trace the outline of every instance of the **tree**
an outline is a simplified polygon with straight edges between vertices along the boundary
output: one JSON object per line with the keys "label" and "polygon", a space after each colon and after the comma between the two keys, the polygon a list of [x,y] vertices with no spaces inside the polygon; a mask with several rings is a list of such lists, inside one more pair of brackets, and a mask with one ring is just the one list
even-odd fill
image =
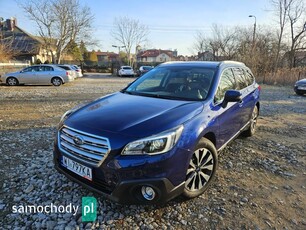
{"label": "tree", "polygon": [[278,19],[279,28],[278,35],[277,51],[274,66],[274,70],[275,72],[279,64],[279,59],[282,43],[283,36],[288,19],[287,20],[288,11],[290,7],[290,6],[294,0],[270,0],[271,2],[271,4],[274,9],[275,14]]}
{"label": "tree", "polygon": [[80,43],[79,50],[80,48],[80,52],[82,56],[82,61],[89,61],[89,57],[88,52],[86,46],[84,41],[83,43],[83,39]]}
{"label": "tree", "polygon": [[[306,15],[306,6],[304,0],[270,0],[275,13],[278,18],[279,28],[278,49],[275,62],[275,66],[274,71],[275,71],[279,64],[279,58],[281,50],[282,45],[282,39],[283,37],[287,38],[290,42],[286,43],[289,48],[283,51],[290,50],[287,54],[289,66],[290,68],[295,67],[296,63],[295,57],[296,51],[302,49],[306,49],[306,40],[305,42],[306,36],[306,21],[305,23]],[[289,37],[285,36],[289,33]]]}
{"label": "tree", "polygon": [[212,27],[213,33],[209,36],[204,36],[204,33],[198,32],[195,37],[194,49],[199,52],[203,52],[207,50],[211,51],[214,55],[215,60],[225,60],[223,59],[241,61],[252,68],[253,72],[260,75],[264,74],[266,72],[271,71],[271,67],[273,66],[273,61],[276,55],[276,50],[277,38],[274,32],[269,29],[263,29],[259,26],[258,28],[255,39],[256,46],[253,46],[253,28],[249,27],[245,27],[225,28],[221,26],[213,25]]}
{"label": "tree", "polygon": [[211,51],[216,60],[219,60],[219,58],[226,59],[233,59],[234,56],[237,49],[237,42],[235,29],[222,27],[221,25],[213,24],[212,27],[212,32],[213,36],[211,37],[205,37],[204,33],[198,31],[195,37],[196,40],[194,44],[194,49],[198,52],[202,53],[207,50]]}
{"label": "tree", "polygon": [[195,41],[193,45],[193,49],[197,52],[195,53],[202,53],[206,51],[208,47],[207,46],[207,40],[204,33],[200,31],[197,31],[195,37]]}
{"label": "tree", "polygon": [[97,55],[95,50],[90,51],[92,52],[88,52],[87,56],[88,54],[88,61],[90,62],[91,66],[92,64],[97,65],[98,60]]}
{"label": "tree", "polygon": [[114,22],[114,28],[111,32],[111,34],[115,41],[119,43],[118,45],[120,46],[124,46],[124,48],[127,54],[128,58],[128,64],[130,65],[134,64],[131,61],[131,52],[132,48],[136,48],[136,46],[146,41],[147,40],[147,36],[149,33],[148,27],[144,25],[143,25],[137,20],[132,19],[127,17],[119,17],[121,18],[116,18]]}
{"label": "tree", "polygon": [[305,42],[306,34],[306,11],[305,13],[306,7],[304,1],[300,0],[294,0],[290,6],[289,5],[288,15],[290,27],[290,39],[291,41],[289,55],[289,66],[290,68],[295,67],[295,56],[296,50],[301,49],[305,49],[306,41]]}
{"label": "tree", "polygon": [[74,60],[79,61],[83,61],[83,56],[79,47],[75,41],[71,41],[67,46],[66,51],[66,53],[71,55],[74,59]]}
{"label": "tree", "polygon": [[12,59],[13,57],[16,53],[14,53],[14,49],[12,49],[12,41],[11,39],[7,40],[9,39],[5,39],[0,41],[0,62],[6,62]]}
{"label": "tree", "polygon": [[[56,62],[60,64],[63,52],[67,47],[68,44],[72,42],[76,42],[82,39],[86,40],[90,38],[91,32],[91,25],[94,17],[91,13],[90,8],[80,5],[78,0],[30,0],[20,5],[28,15],[30,19],[36,23],[38,27],[38,32],[44,41],[44,48],[52,52],[54,47],[56,50]],[[53,62],[55,61],[55,57],[53,57]]]}

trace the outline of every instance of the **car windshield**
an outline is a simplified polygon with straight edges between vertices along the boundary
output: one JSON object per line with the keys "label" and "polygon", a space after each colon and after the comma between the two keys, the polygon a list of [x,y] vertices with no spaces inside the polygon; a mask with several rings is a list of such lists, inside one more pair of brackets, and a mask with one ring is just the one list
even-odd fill
{"label": "car windshield", "polygon": [[194,66],[162,66],[153,69],[145,75],[134,82],[124,90],[121,92],[136,95],[163,98],[167,99],[182,100],[205,100],[207,96],[211,86],[212,80],[214,76],[216,69]]}

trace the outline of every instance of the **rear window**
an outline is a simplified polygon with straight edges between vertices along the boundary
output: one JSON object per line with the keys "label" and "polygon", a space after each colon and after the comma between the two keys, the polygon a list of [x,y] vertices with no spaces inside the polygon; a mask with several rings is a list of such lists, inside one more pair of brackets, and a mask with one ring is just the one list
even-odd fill
{"label": "rear window", "polygon": [[246,69],[244,69],[245,74],[247,83],[249,84],[247,85],[252,85],[254,81],[255,80],[253,75],[252,74],[250,70]]}
{"label": "rear window", "polygon": [[66,66],[60,66],[58,67],[62,68],[66,70],[70,70],[70,68]]}
{"label": "rear window", "polygon": [[123,67],[123,69],[128,70],[133,69],[130,67]]}
{"label": "rear window", "polygon": [[248,86],[248,85],[245,79],[244,71],[240,68],[233,68],[234,73],[236,80],[236,89],[239,90],[243,89]]}

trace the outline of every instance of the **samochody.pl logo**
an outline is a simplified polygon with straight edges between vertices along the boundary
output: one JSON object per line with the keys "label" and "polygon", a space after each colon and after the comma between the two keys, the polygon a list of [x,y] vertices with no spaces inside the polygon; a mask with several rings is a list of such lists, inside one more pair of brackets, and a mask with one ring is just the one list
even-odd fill
{"label": "samochody.pl logo", "polygon": [[27,213],[42,213],[46,214],[55,213],[71,213],[74,215],[76,215],[79,207],[71,204],[71,203],[67,205],[56,205],[52,203],[49,205],[16,205],[12,206],[12,212],[14,213],[18,213],[22,214]]}
{"label": "samochody.pl logo", "polygon": [[[12,213],[26,214],[31,213],[31,214],[40,213],[48,214],[53,213],[70,213],[74,215],[74,217],[77,213],[79,209],[79,205],[74,205],[70,203],[67,205],[60,205],[52,203],[48,204],[50,205],[37,205],[33,204],[29,205],[13,205],[12,208]],[[95,197],[82,197],[82,221],[85,222],[92,222],[96,220],[97,216],[97,201]]]}
{"label": "samochody.pl logo", "polygon": [[85,222],[91,222],[96,220],[97,216],[97,201],[95,197],[83,197],[82,200],[82,221]]}

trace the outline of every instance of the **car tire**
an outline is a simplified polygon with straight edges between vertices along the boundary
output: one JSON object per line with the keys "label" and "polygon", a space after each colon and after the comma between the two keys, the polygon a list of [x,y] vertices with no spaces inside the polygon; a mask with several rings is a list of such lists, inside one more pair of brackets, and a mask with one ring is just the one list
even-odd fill
{"label": "car tire", "polygon": [[198,196],[202,194],[209,186],[215,177],[217,166],[218,168],[218,160],[217,151],[213,143],[209,140],[203,137],[197,145],[193,154],[190,160],[186,173],[185,187],[183,193],[184,196],[188,198],[193,198]]}
{"label": "car tire", "polygon": [[6,81],[6,84],[10,86],[15,86],[19,85],[19,81],[14,77],[8,77]]}
{"label": "car tire", "polygon": [[55,77],[51,79],[51,83],[55,86],[59,86],[63,84],[62,80],[58,77]]}
{"label": "car tire", "polygon": [[259,114],[259,110],[257,105],[256,105],[253,110],[250,121],[250,124],[247,130],[246,130],[242,133],[244,137],[249,137],[254,135],[256,130],[257,120]]}

